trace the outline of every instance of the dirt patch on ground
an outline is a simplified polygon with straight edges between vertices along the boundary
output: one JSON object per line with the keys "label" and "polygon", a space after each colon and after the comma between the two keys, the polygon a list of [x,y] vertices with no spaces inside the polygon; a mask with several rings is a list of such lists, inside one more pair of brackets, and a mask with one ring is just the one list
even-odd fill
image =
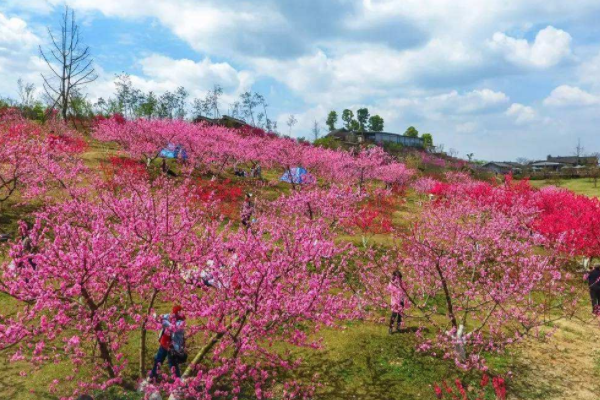
{"label": "dirt patch on ground", "polygon": [[524,343],[520,348],[517,357],[517,367],[515,374],[514,387],[509,391],[512,399],[535,399],[556,400],[561,399],[596,400],[600,399],[600,379],[599,375],[600,343],[600,321],[588,317],[586,321],[577,319],[560,321],[555,324],[557,329],[553,335],[543,341],[537,340],[531,340]]}

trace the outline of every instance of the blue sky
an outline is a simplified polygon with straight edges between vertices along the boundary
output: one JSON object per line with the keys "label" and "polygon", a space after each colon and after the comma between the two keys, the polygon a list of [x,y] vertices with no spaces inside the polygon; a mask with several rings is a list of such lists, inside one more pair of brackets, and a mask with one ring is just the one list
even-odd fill
{"label": "blue sky", "polygon": [[[588,152],[600,152],[600,1],[594,0],[376,0],[68,0],[82,26],[86,42],[91,46],[101,78],[88,89],[90,98],[110,95],[114,88],[113,79],[116,73],[127,72],[139,88],[159,92],[184,85],[194,97],[201,97],[217,83],[225,88],[222,110],[246,89],[264,93],[283,132],[288,115],[295,114],[299,122],[292,134],[309,137],[314,120],[324,123],[328,110],[366,107],[384,117],[387,131],[402,132],[411,124],[422,132],[432,132],[435,142],[462,155],[473,152],[476,158],[489,160],[538,159],[550,154],[572,154],[579,138]],[[47,43],[45,26],[55,26],[64,4],[62,0],[0,0],[0,96],[15,96],[17,78],[40,85],[39,73],[45,69],[36,48]]]}

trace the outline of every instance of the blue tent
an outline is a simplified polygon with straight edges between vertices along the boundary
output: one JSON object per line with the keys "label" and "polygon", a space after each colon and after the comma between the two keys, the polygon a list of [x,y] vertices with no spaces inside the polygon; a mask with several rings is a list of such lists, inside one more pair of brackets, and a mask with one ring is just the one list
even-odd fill
{"label": "blue tent", "polygon": [[166,148],[162,149],[159,154],[160,157],[165,158],[175,159],[180,158],[184,160],[187,160],[187,153],[185,149],[183,149],[181,145],[179,145],[169,144]]}
{"label": "blue tent", "polygon": [[295,167],[285,172],[280,179],[280,181],[297,184],[302,184],[308,182],[310,176],[307,171],[307,170],[301,167]]}

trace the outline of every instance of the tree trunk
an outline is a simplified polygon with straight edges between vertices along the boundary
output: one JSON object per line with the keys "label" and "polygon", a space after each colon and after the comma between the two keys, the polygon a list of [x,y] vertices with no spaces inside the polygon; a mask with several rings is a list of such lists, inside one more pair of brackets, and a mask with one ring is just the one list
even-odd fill
{"label": "tree trunk", "polygon": [[[104,362],[106,371],[111,379],[115,378],[115,376],[111,354],[107,343],[101,340],[100,337],[103,331],[101,323],[97,322],[94,326],[94,330],[99,348],[101,358]],[[82,288],[81,293],[85,300],[90,310],[90,321],[94,320],[96,310],[100,307],[95,303],[85,288]],[[110,291],[110,287],[105,296],[106,297]],[[111,286],[112,289],[112,283]]]}
{"label": "tree trunk", "polygon": [[[106,342],[102,341],[98,338],[98,342],[100,353],[102,359],[106,365],[105,367],[109,377],[112,379],[116,377],[115,376],[113,365],[112,358],[110,354],[110,351]],[[99,323],[94,327],[97,337],[102,333],[102,328]]]}
{"label": "tree trunk", "polygon": [[148,321],[149,313],[152,308],[159,290],[154,289],[153,293],[150,300],[146,313],[146,315],[141,325],[140,332],[140,340],[139,363],[139,377],[142,378],[147,374],[146,358],[147,352],[147,333],[146,324]]}
{"label": "tree trunk", "polygon": [[196,366],[199,365],[204,358],[208,353],[224,336],[228,331],[232,328],[233,324],[241,320],[242,326],[245,320],[245,316],[241,318],[238,318],[232,322],[221,332],[216,333],[209,341],[205,346],[201,348],[201,349],[190,363],[184,372],[181,378],[186,378],[190,376],[194,371]]}
{"label": "tree trunk", "polygon": [[450,294],[445,278],[438,264],[436,262],[436,269],[440,278],[442,285],[448,310],[448,314],[450,318],[453,329],[458,329],[458,325],[456,317],[454,313],[452,300]]}

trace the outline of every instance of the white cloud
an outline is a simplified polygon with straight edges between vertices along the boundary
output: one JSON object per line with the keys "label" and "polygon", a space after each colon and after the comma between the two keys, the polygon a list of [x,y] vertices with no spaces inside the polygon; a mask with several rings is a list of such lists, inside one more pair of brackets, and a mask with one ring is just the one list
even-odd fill
{"label": "white cloud", "polygon": [[17,85],[16,82],[21,77],[24,81],[36,83],[39,88],[41,79],[39,74],[45,67],[44,63],[37,56],[37,47],[41,42],[40,38],[34,33],[31,30],[25,21],[16,17],[9,18],[0,12],[0,94],[7,95],[15,97]]}
{"label": "white cloud", "polygon": [[590,59],[583,62],[579,67],[578,71],[579,79],[582,83],[587,84],[600,89],[600,52],[594,56]]}
{"label": "white cloud", "polygon": [[514,118],[516,124],[521,125],[526,124],[537,121],[539,118],[537,113],[532,107],[517,103],[514,103],[507,109],[506,114],[508,116]]}
{"label": "white cloud", "polygon": [[489,113],[503,109],[509,101],[509,97],[502,92],[496,92],[486,88],[462,93],[455,90],[450,92],[434,95],[419,95],[415,94],[407,98],[393,98],[386,101],[383,116],[394,116],[405,115],[422,118],[430,120],[460,119],[464,116]]}
{"label": "white cloud", "polygon": [[479,128],[479,125],[475,122],[464,122],[466,123],[458,124],[455,128],[457,132],[462,133],[467,133],[467,134],[476,132]]}
{"label": "white cloud", "polygon": [[547,106],[561,107],[576,106],[585,106],[600,105],[600,96],[589,93],[577,87],[563,85],[554,89],[548,97],[544,100],[543,104]]}
{"label": "white cloud", "polygon": [[488,110],[492,110],[509,102],[509,98],[504,92],[498,92],[488,89],[482,89],[460,94],[456,91],[436,96],[428,97],[424,99],[423,106],[430,107],[437,110],[445,110],[456,113],[465,114],[481,112]]}
{"label": "white cloud", "polygon": [[209,58],[205,58],[201,61],[197,62],[187,59],[174,59],[158,54],[153,54],[139,61],[143,72],[146,77],[167,89],[172,89],[178,86],[183,86],[194,92],[204,92],[213,88],[214,85],[220,85],[228,93],[238,93],[243,90],[247,90],[252,85],[252,78],[250,73],[246,71],[238,71],[229,64],[225,62],[219,63],[213,63]]}
{"label": "white cloud", "polygon": [[538,32],[534,42],[530,43],[524,39],[517,39],[500,32],[496,32],[489,44],[492,49],[501,53],[510,62],[522,66],[540,68],[547,68],[556,65],[571,54],[571,44],[572,38],[570,34],[562,30],[550,26]]}
{"label": "white cloud", "polygon": [[23,49],[31,49],[40,43],[39,38],[30,31],[25,21],[16,17],[10,18],[1,13],[0,14],[0,52],[5,54],[11,52],[20,51]]}
{"label": "white cloud", "polygon": [[281,82],[300,95],[308,102],[359,102],[368,96],[393,96],[397,90],[405,90],[407,85],[412,85],[429,80],[446,79],[448,74],[463,73],[481,65],[483,60],[479,53],[473,53],[463,44],[434,39],[420,49],[399,51],[383,46],[370,46],[337,55],[328,55],[319,49],[315,54],[291,60],[275,60],[268,58],[257,59],[253,63],[256,70]]}

